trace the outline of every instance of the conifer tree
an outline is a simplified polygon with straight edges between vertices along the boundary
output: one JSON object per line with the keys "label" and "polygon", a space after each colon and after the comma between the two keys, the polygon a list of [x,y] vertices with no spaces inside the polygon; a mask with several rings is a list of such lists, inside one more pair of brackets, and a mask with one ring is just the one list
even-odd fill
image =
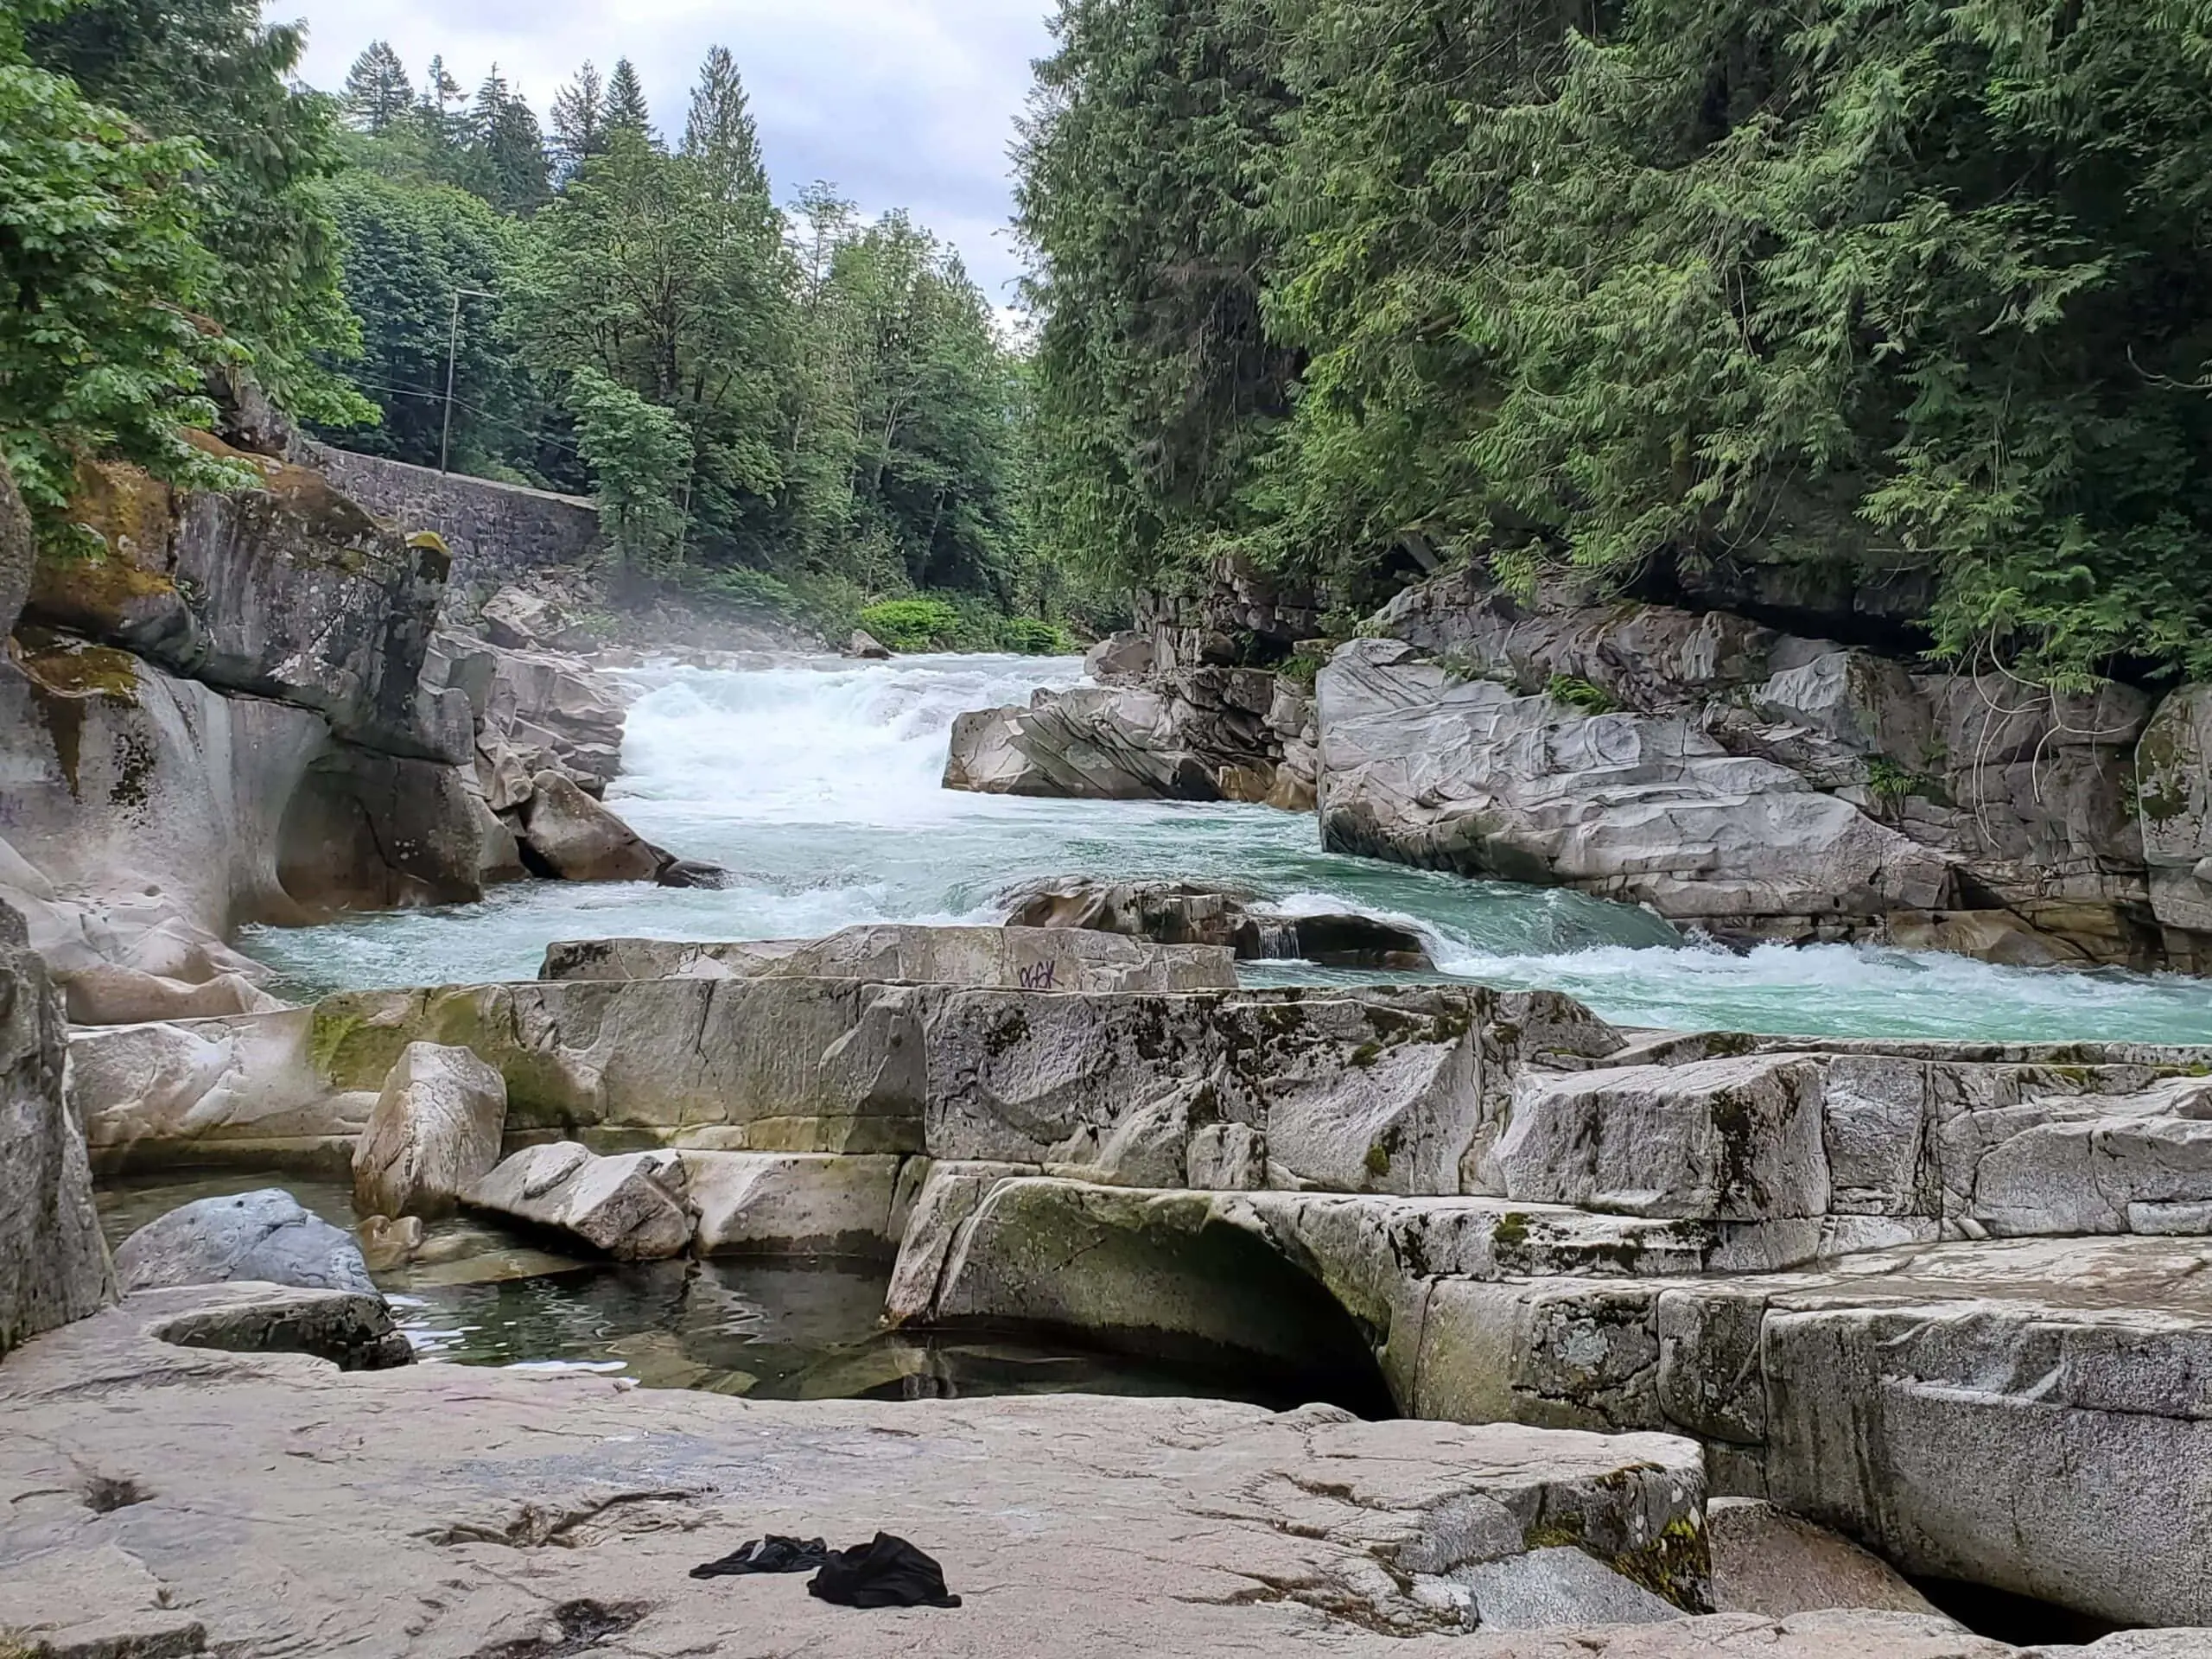
{"label": "conifer tree", "polygon": [[647,99],[636,68],[626,56],[618,60],[607,79],[603,108],[605,125],[609,131],[631,131],[657,143]]}
{"label": "conifer tree", "polygon": [[415,87],[403,62],[386,41],[373,41],[354,61],[348,72],[342,99],[351,124],[372,135],[381,135],[408,114],[416,103]]}
{"label": "conifer tree", "polygon": [[767,183],[756,130],[741,77],[729,50],[718,45],[709,49],[691,97],[681,153],[702,164],[715,188],[726,193],[767,194]]}
{"label": "conifer tree", "polygon": [[605,80],[591,60],[585,61],[573,79],[556,94],[550,110],[553,157],[558,176],[565,181],[594,156],[605,153],[607,129]]}

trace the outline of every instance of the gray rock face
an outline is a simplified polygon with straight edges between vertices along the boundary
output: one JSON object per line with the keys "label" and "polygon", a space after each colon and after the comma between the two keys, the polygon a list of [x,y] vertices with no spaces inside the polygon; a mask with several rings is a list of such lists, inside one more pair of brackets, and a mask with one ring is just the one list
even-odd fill
{"label": "gray rock face", "polygon": [[462,770],[451,765],[401,758],[334,744],[307,769],[284,813],[277,873],[288,898],[309,912],[474,902],[481,898],[489,827],[479,817]]}
{"label": "gray rock face", "polygon": [[[2195,820],[2183,807],[2206,774],[2188,691],[2175,695],[2155,736],[2144,696],[2117,684],[2090,696],[2056,695],[2001,675],[1938,675],[1831,640],[1789,635],[1725,611],[1599,602],[1561,590],[1529,607],[1464,571],[1401,594],[1376,620],[1407,655],[1370,639],[1344,648],[1332,709],[1352,726],[1321,770],[1341,786],[1324,820],[1351,849],[1637,898],[1667,915],[1781,938],[1860,938],[1967,952],[2024,965],[2101,962],[2196,969],[2204,951],[2187,920]],[[1893,848],[1877,862],[1914,879],[1866,880],[1870,835],[1852,817],[1925,851],[1918,873]],[[1747,887],[1718,907],[1654,874],[1703,858],[1705,880]],[[1795,904],[1823,887],[1858,894],[1841,905]],[[1390,727],[1419,723],[1393,747]]]}
{"label": "gray rock face", "polygon": [[482,607],[482,620],[493,645],[509,649],[526,650],[546,643],[565,625],[548,600],[518,587],[501,587]]}
{"label": "gray rock face", "polygon": [[1773,762],[1732,754],[1683,719],[1625,713],[1589,714],[1548,696],[1522,696],[1487,680],[1464,681],[1398,642],[1365,639],[1344,646],[1319,677],[1320,810],[1327,844],[1482,877],[1572,886],[1600,897],[1649,905],[1670,918],[1750,931],[1824,918],[1867,925],[1893,911],[1943,908],[1952,888],[1945,859]]}
{"label": "gray rock face", "polygon": [[773,941],[721,944],[624,939],[557,943],[549,947],[540,978],[550,980],[699,977],[814,977],[1002,987],[1046,992],[1157,991],[1231,988],[1236,984],[1233,954],[1224,947],[1198,944],[1153,946],[1108,936],[1030,928],[938,927],[886,924],[847,929],[820,941]]}
{"label": "gray rock face", "polygon": [[2187,686],[2175,691],[2164,701],[2143,733],[2137,753],[2137,793],[2143,847],[2149,874],[2150,902],[2158,920],[2166,927],[2212,933],[2212,686]]}
{"label": "gray rock face", "polygon": [[374,1293],[361,1253],[353,1237],[308,1212],[288,1192],[273,1187],[235,1197],[206,1198],[179,1207],[135,1231],[116,1251],[118,1282],[125,1293],[184,1286],[255,1281],[310,1289]]}
{"label": "gray rock face", "polygon": [[626,703],[620,683],[571,658],[539,652],[505,649],[453,634],[434,636],[424,668],[424,683],[461,696],[473,725],[468,751],[487,803],[497,811],[511,811],[527,798],[530,779],[541,771],[561,771],[594,798],[619,774]]}
{"label": "gray rock face", "polygon": [[944,786],[988,793],[1099,799],[1241,800],[1300,808],[1310,804],[1310,709],[1302,696],[1287,690],[1269,671],[1195,667],[1138,684],[1119,677],[1107,684],[1037,695],[1030,705],[966,713],[954,723]]}
{"label": "gray rock face", "polygon": [[525,1148],[501,1163],[463,1196],[470,1206],[569,1234],[620,1260],[652,1260],[682,1255],[690,1243],[696,1210],[687,1195],[687,1171],[680,1155],[657,1151],[599,1158],[580,1145],[564,1142]]}
{"label": "gray rock face", "polygon": [[[1147,1346],[1197,1344],[1430,1417],[1696,1437],[1719,1490],[1766,1497],[1916,1572],[1969,1579],[2130,1621],[2184,1624],[2209,1618],[2202,1375],[2212,1374],[2210,1052],[2123,1044],[1957,1044],[1654,1035],[1633,1045],[1567,998],[1471,988],[1068,993],[789,976],[798,948],[767,954],[753,976],[577,980],[334,997],[314,1011],[304,1043],[329,1097],[380,1084],[410,1042],[466,1046],[506,1078],[512,1129],[652,1150],[602,1158],[584,1144],[537,1146],[493,1171],[472,1200],[622,1255],[898,1249],[887,1313],[899,1324],[1026,1327]],[[892,958],[851,941],[800,965],[874,972]],[[1467,1586],[1427,1585],[1421,1604],[1449,1623],[1480,1603]],[[256,1090],[244,1081],[175,1096],[229,1102],[250,1127]]]}
{"label": "gray rock face", "polygon": [[232,454],[263,475],[260,488],[181,496],[121,463],[89,468],[76,515],[107,542],[105,556],[38,562],[16,659],[0,667],[0,761],[11,782],[0,890],[24,910],[79,1021],[111,1023],[251,1012],[271,1005],[255,988],[261,972],[222,944],[241,922],[297,919],[321,906],[474,898],[480,893],[479,823],[453,764],[471,758],[461,701],[425,693],[420,674],[447,568],[435,538],[409,540],[372,518],[312,472],[268,457]]}
{"label": "gray rock face", "polygon": [[855,630],[849,637],[842,653],[845,657],[862,660],[889,660],[894,654],[865,630]]}
{"label": "gray rock face", "polygon": [[361,1215],[437,1217],[452,1210],[463,1194],[499,1163],[506,1109],[506,1090],[501,1075],[467,1050],[418,1042],[408,1046],[389,1075],[353,1154],[354,1205]]}
{"label": "gray rock face", "polygon": [[1940,1618],[1940,1612],[1889,1564],[1837,1534],[1819,1528],[1761,1499],[1714,1498],[1707,1505],[1707,1529],[1713,1560],[1713,1601],[1717,1611],[1783,1618],[1830,1608],[1877,1609]]}
{"label": "gray rock face", "polygon": [[232,1161],[323,1169],[346,1162],[378,1097],[374,1090],[336,1090],[314,1058],[314,1010],[302,1008],[213,1020],[80,1029],[70,1037],[70,1095],[84,1124],[94,1166],[105,1173],[176,1163]]}
{"label": "gray rock face", "polygon": [[1821,1215],[1828,1210],[1830,1173],[1824,1145],[1820,1066],[1803,1058],[1765,1056],[1669,1067],[1608,1069],[1526,1083],[1516,1091],[1511,1122],[1492,1152],[1490,1171],[1506,1197],[1572,1205],[1611,1213],[1757,1222]]}
{"label": "gray rock face", "polygon": [[99,463],[80,515],[110,545],[106,559],[41,564],[26,617],[127,650],[181,677],[321,714],[340,739],[383,752],[433,758],[418,726],[416,696],[423,659],[451,563],[435,537],[410,539],[376,520],[309,468],[225,449],[263,474],[259,488],[178,495],[124,463]]}
{"label": "gray rock face", "polygon": [[96,1312],[114,1293],[110,1268],[95,1210],[83,1132],[62,1094],[66,1033],[60,1001],[38,956],[28,949],[22,918],[0,903],[0,1356],[32,1335]]}
{"label": "gray rock face", "polygon": [[0,761],[9,768],[7,852],[0,855],[0,897],[20,910],[78,1022],[110,1022],[240,1012],[269,1006],[254,988],[263,972],[224,946],[223,937],[238,922],[289,912],[292,903],[277,876],[283,809],[328,737],[319,716],[268,701],[231,698],[166,674],[120,651],[48,639],[0,665]]}
{"label": "gray rock face", "polygon": [[1230,949],[1242,960],[1301,959],[1327,964],[1421,970],[1434,967],[1421,936],[1408,927],[1356,913],[1290,913],[1255,904],[1247,891],[1217,884],[1181,881],[1109,882],[1094,877],[1040,878],[999,895],[1005,926],[1018,928],[1080,929],[1143,939],[1170,946],[1200,944]]}
{"label": "gray rock face", "polygon": [[563,774],[544,771],[532,779],[531,794],[520,812],[520,838],[527,850],[563,880],[595,881],[654,881],[668,860]]}
{"label": "gray rock face", "polygon": [[29,594],[37,554],[35,531],[28,513],[4,462],[0,462],[0,637],[11,632]]}
{"label": "gray rock face", "polygon": [[944,786],[976,792],[1113,800],[1149,799],[1214,800],[1224,798],[1220,780],[1206,759],[1179,740],[1171,702],[1149,688],[1084,688],[1041,696],[1028,708],[1013,707],[963,714],[953,727]]}
{"label": "gray rock face", "polygon": [[908,1160],[899,1157],[710,1152],[683,1154],[687,1195],[698,1213],[691,1245],[702,1256],[879,1256],[891,1254],[904,1227],[902,1173]]}
{"label": "gray rock face", "polygon": [[1085,676],[1103,684],[1127,684],[1142,683],[1152,672],[1155,664],[1155,652],[1150,634],[1131,631],[1114,633],[1090,648],[1084,658]]}
{"label": "gray rock face", "polygon": [[1679,1618],[1680,1609],[1576,1547],[1552,1546],[1456,1570],[1452,1580],[1469,1593],[1470,1627],[1495,1631],[1640,1624],[1669,1622]]}

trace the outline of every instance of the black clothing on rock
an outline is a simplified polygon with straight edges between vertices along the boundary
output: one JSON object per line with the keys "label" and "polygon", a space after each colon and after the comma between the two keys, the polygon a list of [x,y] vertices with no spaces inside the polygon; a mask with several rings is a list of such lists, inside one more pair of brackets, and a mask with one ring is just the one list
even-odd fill
{"label": "black clothing on rock", "polygon": [[961,1598],[948,1592],[939,1562],[904,1540],[880,1531],[872,1542],[833,1554],[807,1587],[813,1596],[835,1604],[861,1608],[904,1607],[923,1605],[947,1608],[961,1606]]}
{"label": "black clothing on rock", "polygon": [[789,1536],[772,1535],[750,1541],[723,1558],[691,1568],[690,1576],[699,1579],[758,1573],[785,1573],[810,1571],[822,1567],[833,1556],[823,1539],[801,1540]]}

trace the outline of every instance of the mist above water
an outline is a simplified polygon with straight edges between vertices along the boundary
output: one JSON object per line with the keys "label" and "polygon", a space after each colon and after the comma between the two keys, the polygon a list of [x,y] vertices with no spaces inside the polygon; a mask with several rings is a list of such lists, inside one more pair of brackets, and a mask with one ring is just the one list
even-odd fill
{"label": "mist above water", "polygon": [[[1858,947],[1762,948],[1743,956],[1681,942],[1648,914],[1561,891],[1485,883],[1320,852],[1313,817],[1248,805],[1037,801],[950,792],[939,787],[952,721],[963,710],[1027,702],[1033,690],[1077,683],[1076,660],[943,655],[865,665],[824,659],[742,670],[663,665],[626,671],[642,694],[629,715],[622,775],[608,799],[641,834],[683,855],[723,865],[733,882],[721,892],[531,882],[496,891],[481,905],[356,918],[304,931],[254,930],[244,943],[303,995],[340,988],[531,978],[550,941],[616,936],[726,939],[812,937],[866,921],[988,921],[995,894],[1023,878],[1073,874],[1236,880],[1290,908],[1355,908],[1413,922],[1446,973],[1499,986],[1559,988],[1620,1023],[1841,1035],[2212,1042],[2212,987],[2177,977],[2004,969],[1946,956]],[[1382,976],[1269,963],[1247,972],[1255,982],[1330,982]]]}

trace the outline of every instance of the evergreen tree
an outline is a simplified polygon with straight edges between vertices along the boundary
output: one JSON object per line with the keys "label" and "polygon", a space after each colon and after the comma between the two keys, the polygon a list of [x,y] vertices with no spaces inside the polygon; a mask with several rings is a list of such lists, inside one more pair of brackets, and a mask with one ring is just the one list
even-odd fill
{"label": "evergreen tree", "polygon": [[732,196],[719,188],[695,158],[667,155],[632,128],[613,128],[607,153],[593,160],[532,221],[524,255],[510,283],[510,320],[541,383],[565,399],[571,379],[585,369],[675,416],[689,436],[689,472],[683,491],[695,530],[683,543],[718,562],[768,563],[775,556],[774,499],[782,487],[780,410],[788,375],[790,284],[780,244],[781,220],[764,194]]}
{"label": "evergreen tree", "polygon": [[607,80],[603,107],[604,124],[608,132],[625,131],[634,133],[652,142],[658,142],[642,83],[631,60],[625,57],[619,59]]}
{"label": "evergreen tree", "polygon": [[728,48],[717,45],[709,50],[692,94],[681,153],[699,162],[726,192],[766,194],[768,188],[758,137],[739,72]]}
{"label": "evergreen tree", "polygon": [[467,118],[465,106],[457,110],[464,97],[461,86],[446,67],[442,54],[431,58],[419,105],[420,118],[435,154],[448,155],[463,148],[467,139]]}
{"label": "evergreen tree", "polygon": [[1272,238],[1265,213],[1268,168],[1289,102],[1266,0],[1061,0],[1054,54],[1038,65],[1039,88],[1017,151],[1019,226],[1042,264],[1030,299],[1043,317],[1036,403],[1050,474],[1040,484],[1047,538],[1071,556],[1125,579],[1150,580],[1250,523],[1243,492],[1288,409],[1300,360],[1264,327],[1261,304]]}
{"label": "evergreen tree", "polygon": [[416,94],[405,67],[386,41],[375,41],[353,61],[346,78],[342,99],[348,119],[356,127],[372,135],[383,134],[413,109]]}
{"label": "evergreen tree", "polygon": [[[362,322],[364,352],[353,371],[384,416],[378,428],[345,436],[345,447],[423,465],[437,465],[443,445],[447,357],[454,349],[451,462],[459,470],[543,480],[550,456],[542,452],[538,436],[544,416],[512,344],[499,327],[500,306],[479,296],[497,290],[514,265],[524,229],[474,194],[422,179],[392,179],[359,168],[343,175],[333,188],[333,207],[347,241],[344,291]],[[461,296],[461,325],[454,347],[452,309],[456,294]]]}
{"label": "evergreen tree", "polygon": [[550,111],[553,135],[552,152],[557,175],[564,181],[574,175],[588,160],[605,152],[607,145],[606,91],[601,75],[588,60],[570,83],[556,94]]}
{"label": "evergreen tree", "polygon": [[470,160],[467,181],[470,188],[504,213],[525,215],[533,211],[550,195],[550,167],[541,130],[527,103],[512,92],[495,64],[479,90],[470,118]]}

